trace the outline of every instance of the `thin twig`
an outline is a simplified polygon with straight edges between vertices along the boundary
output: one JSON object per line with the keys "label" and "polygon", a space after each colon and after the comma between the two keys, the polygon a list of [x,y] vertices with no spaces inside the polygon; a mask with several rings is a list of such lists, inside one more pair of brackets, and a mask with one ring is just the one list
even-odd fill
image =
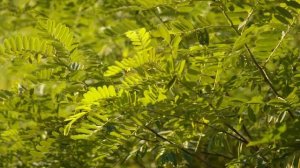
{"label": "thin twig", "polygon": [[283,33],[280,40],[277,44],[276,46],[270,54],[264,63],[264,66],[267,64],[273,55],[277,50],[280,46],[283,41],[288,33],[289,33],[290,29],[294,23],[295,21],[295,20],[294,18],[292,22],[290,26],[289,24],[288,27],[286,31],[284,32]]}
{"label": "thin twig", "polygon": [[169,29],[169,27],[162,19],[155,11],[156,10],[152,10],[152,11],[154,14],[158,19],[165,27],[165,28]]}
{"label": "thin twig", "polygon": [[[187,118],[182,117],[177,115],[166,115],[164,116],[170,117],[174,117],[178,119],[184,120],[188,120],[195,123],[196,124],[202,125],[206,126],[215,130],[226,134],[237,140],[247,144],[247,143],[248,142],[243,139],[223,129],[215,127],[215,126],[210,125],[206,123],[195,120],[194,120]],[[154,111],[149,111],[152,112]]]}
{"label": "thin twig", "polygon": [[[193,120],[189,119],[191,121],[197,124],[204,125],[215,130],[226,134],[238,140],[239,141],[244,142],[242,143],[246,143],[248,142],[244,140],[246,139],[240,138],[238,138],[241,136],[237,135],[240,136],[238,137],[235,135],[229,132],[227,132],[227,131],[216,127],[203,122]],[[186,120],[186,118],[183,118],[178,116],[172,115],[172,116],[177,118],[179,119]]]}
{"label": "thin twig", "polygon": [[233,158],[222,154],[216,153],[212,153],[203,151],[199,151],[199,153],[201,153],[214,156],[226,158],[224,159],[233,159]]}
{"label": "thin twig", "polygon": [[247,144],[250,142],[241,134],[234,128],[230,125],[226,123],[223,124],[228,127],[228,128],[234,132],[242,139],[243,139],[243,141]]}
{"label": "thin twig", "polygon": [[159,134],[154,130],[146,125],[144,127],[148,130],[154,134],[155,134],[155,136],[171,144],[172,145],[173,145],[185,153],[198,159],[204,163],[208,166],[210,167],[214,167],[205,160],[194,153],[193,153],[186,149],[178,145],[174,142],[171,141]]}
{"label": "thin twig", "polygon": [[[275,95],[277,97],[281,99],[285,100],[276,90],[270,79],[265,70],[264,70],[262,66],[260,66],[256,59],[254,55],[247,44],[244,44],[244,46],[249,54],[252,61],[255,65],[259,71],[265,81],[269,86],[272,91]],[[234,25],[232,21],[225,11],[225,10],[222,9],[224,15],[228,21],[233,30],[240,36],[241,36],[241,34],[238,30]],[[291,110],[287,110],[292,119],[296,118],[295,117]]]}
{"label": "thin twig", "polygon": [[[224,159],[231,159],[233,158],[222,154],[216,153],[212,153],[204,151],[196,151],[195,155],[197,153],[201,153],[214,156],[226,158]],[[144,140],[152,143],[156,143],[160,141],[157,140],[151,140],[144,138],[140,138],[142,137],[134,136],[137,138],[141,140]],[[168,142],[172,144],[172,145],[176,145],[176,144],[170,141],[165,138],[166,140]],[[157,136],[156,134],[160,135],[158,133],[155,133],[156,137]],[[160,134],[161,137],[159,138],[163,139],[164,137],[163,138]],[[149,130],[148,127],[147,129]]]}
{"label": "thin twig", "polygon": [[243,129],[245,133],[251,141],[252,137],[250,133],[244,124],[242,125],[242,129]]}
{"label": "thin twig", "polygon": [[259,0],[257,0],[254,6],[251,10],[246,19],[245,18],[245,22],[241,32],[242,34],[244,32],[245,28],[249,21],[251,16],[253,15],[254,11],[254,10],[259,3]]}
{"label": "thin twig", "polygon": [[148,142],[157,143],[159,141],[155,140],[151,140],[143,137],[138,137],[140,136],[132,135],[135,137],[139,139],[139,140],[143,140]]}
{"label": "thin twig", "polygon": [[[237,134],[246,141],[247,141],[246,144],[247,144],[250,142],[242,135],[234,128],[228,124],[225,123],[225,125]],[[260,154],[259,154],[265,162],[269,163],[268,159],[264,156]],[[254,149],[256,152],[259,151],[259,147],[258,146],[254,146],[250,148]],[[248,133],[250,136],[249,132]]]}

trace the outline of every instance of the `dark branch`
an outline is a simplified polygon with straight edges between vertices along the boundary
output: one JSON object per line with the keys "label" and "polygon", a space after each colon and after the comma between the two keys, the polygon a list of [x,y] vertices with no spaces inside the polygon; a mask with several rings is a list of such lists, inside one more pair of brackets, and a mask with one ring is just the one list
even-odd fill
{"label": "dark branch", "polygon": [[[277,97],[282,99],[284,100],[281,95],[277,92],[269,77],[266,72],[263,68],[264,67],[260,66],[256,59],[254,55],[247,44],[244,44],[244,46],[249,54],[252,61],[255,65],[259,71],[262,76],[264,80],[268,85],[272,91]],[[225,11],[226,10],[222,9],[224,15],[228,21],[233,30],[235,31],[237,35],[241,36],[241,34],[238,30],[234,25],[232,21]],[[296,118],[295,117],[293,113],[289,110],[287,110],[292,119]]]}
{"label": "dark branch", "polygon": [[155,136],[161,139],[166,142],[167,142],[176,147],[185,153],[191,156],[196,158],[204,163],[208,166],[213,168],[215,166],[213,166],[205,160],[194,153],[193,153],[186,149],[182,147],[171,141],[159,134],[154,130],[146,125],[144,127],[148,130],[154,134],[155,134]]}
{"label": "dark branch", "polygon": [[234,128],[230,125],[226,123],[223,124],[228,127],[228,128],[234,132],[242,139],[243,139],[243,143],[244,142],[247,144],[250,142],[241,134]]}

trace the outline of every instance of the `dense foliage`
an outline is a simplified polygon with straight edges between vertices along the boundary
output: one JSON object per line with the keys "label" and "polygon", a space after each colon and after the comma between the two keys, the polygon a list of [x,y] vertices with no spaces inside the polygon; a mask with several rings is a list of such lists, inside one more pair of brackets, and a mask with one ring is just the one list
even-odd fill
{"label": "dense foliage", "polygon": [[48,0],[0,0],[0,163],[0,167],[207,167],[299,167],[300,145],[300,98],[300,50],[300,3],[296,0]]}

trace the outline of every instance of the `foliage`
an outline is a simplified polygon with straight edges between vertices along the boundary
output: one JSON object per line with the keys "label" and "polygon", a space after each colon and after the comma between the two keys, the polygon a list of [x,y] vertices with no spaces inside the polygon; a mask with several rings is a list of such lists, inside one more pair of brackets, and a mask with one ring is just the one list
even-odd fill
{"label": "foliage", "polygon": [[0,42],[0,109],[0,167],[230,167],[299,167],[300,155],[299,147],[300,85],[299,57],[300,3],[295,0],[231,0],[112,0],[54,0],[50,1],[36,0],[0,0]]}

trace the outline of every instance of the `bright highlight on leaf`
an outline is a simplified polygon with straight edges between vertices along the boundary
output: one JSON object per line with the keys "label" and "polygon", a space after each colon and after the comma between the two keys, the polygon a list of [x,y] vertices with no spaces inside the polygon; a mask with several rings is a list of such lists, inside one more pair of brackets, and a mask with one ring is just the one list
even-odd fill
{"label": "bright highlight on leaf", "polygon": [[157,167],[161,168],[190,167],[217,168],[221,167],[236,168],[252,167],[269,168],[282,168],[300,167],[300,133],[300,73],[299,22],[300,4],[297,0],[259,0],[255,1],[221,0],[59,0],[52,1],[38,0],[0,0],[0,167],[85,167]]}
{"label": "bright highlight on leaf", "polygon": [[134,45],[136,49],[142,51],[140,50],[144,50],[148,48],[151,42],[150,33],[145,31],[147,30],[144,28],[134,31],[129,31],[125,33],[127,37],[131,40],[133,47]]}
{"label": "bright highlight on leaf", "polygon": [[42,40],[38,38],[34,37],[24,36],[15,36],[17,37],[12,37],[4,40],[4,44],[0,46],[2,54],[3,53],[11,54],[14,53],[25,53],[27,52],[38,53],[42,54],[46,56],[53,56],[55,53],[54,49],[46,40]]}

